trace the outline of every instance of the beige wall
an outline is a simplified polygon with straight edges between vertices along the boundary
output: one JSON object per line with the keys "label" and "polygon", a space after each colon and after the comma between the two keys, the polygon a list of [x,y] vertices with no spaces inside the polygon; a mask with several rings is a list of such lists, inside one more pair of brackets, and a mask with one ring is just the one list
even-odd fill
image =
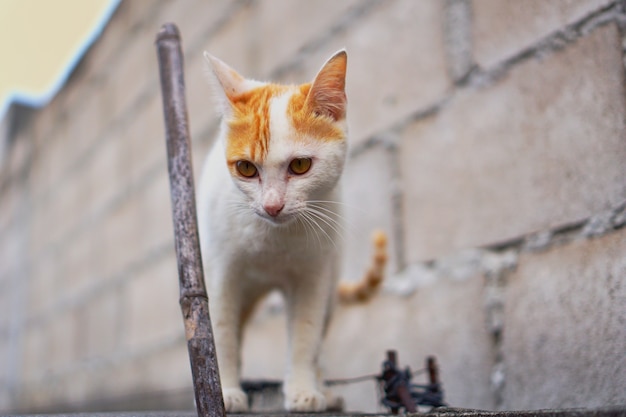
{"label": "beige wall", "polygon": [[[349,53],[348,93],[352,148],[346,179],[348,233],[346,277],[357,277],[367,264],[370,230],[383,226],[391,236],[393,257],[386,289],[370,305],[338,309],[324,351],[329,378],[377,373],[386,348],[397,348],[402,365],[420,366],[428,353],[438,355],[448,402],[453,406],[492,409],[587,407],[626,403],[626,244],[626,154],[623,46],[623,1],[488,1],[223,1],[178,1],[124,1],[65,87],[49,106],[37,111],[15,109],[3,123],[5,155],[0,172],[0,411],[190,407],[190,375],[179,309],[162,117],[154,37],[162,22],[177,22],[184,40],[188,102],[197,173],[218,125],[202,70],[201,52],[206,49],[253,78],[300,82],[310,79],[328,56],[345,45]],[[244,376],[280,378],[285,348],[284,317],[277,303],[261,310],[246,334]],[[374,385],[367,383],[338,389],[352,410],[376,411]]]}

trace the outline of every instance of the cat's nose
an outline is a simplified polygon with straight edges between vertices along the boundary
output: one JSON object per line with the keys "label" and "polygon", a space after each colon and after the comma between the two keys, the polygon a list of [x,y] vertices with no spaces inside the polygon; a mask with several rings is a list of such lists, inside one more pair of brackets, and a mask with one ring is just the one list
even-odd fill
{"label": "cat's nose", "polygon": [[270,216],[275,217],[282,211],[284,207],[284,203],[272,203],[270,204],[265,204],[264,207],[265,210]]}

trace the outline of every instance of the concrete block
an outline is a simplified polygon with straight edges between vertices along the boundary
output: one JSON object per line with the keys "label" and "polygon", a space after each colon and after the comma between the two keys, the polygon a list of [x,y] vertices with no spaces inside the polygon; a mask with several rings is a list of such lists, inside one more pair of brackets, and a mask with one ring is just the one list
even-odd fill
{"label": "concrete block", "polygon": [[33,201],[29,215],[29,227],[28,231],[29,243],[29,249],[38,262],[33,263],[33,267],[37,267],[37,263],[47,256],[52,249],[52,245],[59,236],[57,232],[52,232],[59,226],[54,223],[51,210],[52,206],[52,199],[53,195],[49,194],[40,199]]}
{"label": "concrete block", "polygon": [[[49,398],[46,401],[47,405],[46,409],[65,409],[70,408],[83,410],[88,409],[85,405],[90,391],[99,390],[101,395],[104,390],[101,383],[101,372],[94,372],[95,368],[92,364],[91,369],[87,366],[76,366],[68,376],[59,378],[55,381],[54,388],[44,387],[38,387],[39,391],[44,391]],[[95,398],[102,400],[102,395]],[[113,383],[114,387],[117,384]]]}
{"label": "concrete block", "polygon": [[156,260],[148,267],[135,273],[124,286],[124,302],[126,315],[124,320],[121,347],[128,352],[139,352],[149,349],[156,344],[184,334],[183,322],[178,301],[179,297],[178,278],[175,256],[169,256],[160,260]]}
{"label": "concrete block", "polygon": [[[91,162],[79,166],[68,178],[64,183],[59,185],[58,198],[65,200],[62,206],[63,212],[73,214],[70,216],[72,228],[76,229],[89,222],[96,215],[98,208],[93,206],[91,202],[95,199],[100,196],[100,191],[96,186],[108,180],[110,181],[117,175],[116,168],[111,169],[107,172],[102,172],[100,179],[95,179],[93,170]],[[95,180],[99,182],[96,183],[92,182]]]}
{"label": "concrete block", "polygon": [[33,115],[30,121],[31,131],[31,139],[33,142],[34,155],[37,156],[37,152],[40,152],[44,150],[46,145],[50,143],[51,136],[54,130],[58,128],[61,120],[60,113],[60,109],[50,103],[49,105],[36,110]]}
{"label": "concrete block", "polygon": [[504,1],[494,0],[472,0],[472,7],[474,49],[475,59],[478,64],[484,68],[488,68],[518,53],[536,43],[545,37],[569,24],[574,23],[610,3],[610,0],[569,0],[553,2],[538,0],[522,1],[508,0]]}
{"label": "concrete block", "polygon": [[79,234],[74,238],[69,240],[59,253],[53,255],[52,259],[47,260],[48,263],[62,263],[62,268],[51,266],[53,271],[58,271],[54,276],[55,285],[59,286],[62,290],[51,293],[61,297],[79,297],[95,284],[98,279],[102,279],[103,271],[99,270],[98,265],[97,258],[106,256],[106,253],[96,251],[95,242],[92,235],[95,232],[90,229],[84,233]]}
{"label": "concrete block", "polygon": [[[216,96],[210,84],[207,74],[208,69],[206,65],[206,61],[203,55],[203,51],[198,51],[196,54],[186,57],[185,66],[185,75],[186,97],[190,121],[190,130],[198,129],[202,125],[206,125],[211,119],[215,119],[219,116],[218,112]],[[163,113],[161,105],[160,112],[161,119]],[[192,139],[197,139],[193,134]],[[161,100],[159,96],[159,104],[161,104]]]}
{"label": "concrete block", "polygon": [[443,25],[445,44],[445,50],[447,58],[447,65],[450,76],[456,82],[463,80],[472,69],[473,65],[471,28],[472,30],[472,18],[471,3],[467,0],[453,0],[444,2]]}
{"label": "concrete block", "polygon": [[141,2],[121,2],[113,16],[106,26],[102,34],[97,40],[84,57],[83,68],[84,72],[90,74],[90,78],[102,77],[111,72],[111,62],[119,59],[119,54],[121,50],[127,47],[129,38],[136,34],[140,27],[149,23],[162,8],[165,2],[161,0],[148,4]]}
{"label": "concrete block", "polygon": [[45,230],[48,236],[42,237],[48,250],[53,250],[58,253],[63,242],[69,234],[73,225],[75,225],[77,218],[68,215],[63,209],[66,201],[61,198],[61,191],[66,191],[66,188],[60,188],[57,193],[51,195],[44,210],[40,213],[42,222],[46,223]]}
{"label": "concrete block", "polygon": [[38,201],[37,204],[33,204],[31,213],[29,221],[29,231],[35,236],[39,236],[39,238],[29,240],[29,251],[40,256],[43,249],[49,242],[41,234],[37,234],[38,231],[45,231],[46,229],[41,212],[43,209]]}
{"label": "concrete block", "polygon": [[42,153],[43,149],[38,149],[34,154],[32,169],[29,174],[28,183],[32,204],[32,212],[40,211],[44,210],[42,206],[50,200],[53,188],[51,183],[52,177],[49,175],[51,170],[48,158]]}
{"label": "concrete block", "polygon": [[626,262],[623,255],[626,250],[626,232],[621,230],[600,238],[575,241],[564,246],[555,247],[543,253],[522,255],[517,271],[509,278],[506,292],[503,349],[505,369],[504,409],[591,408],[619,405],[626,403],[626,268]]}
{"label": "concrete block", "polygon": [[178,1],[165,3],[159,12],[158,18],[154,20],[154,24],[160,24],[166,22],[172,22],[176,24],[181,34],[183,50],[185,55],[185,61],[186,65],[191,59],[200,59],[202,56],[202,50],[204,45],[213,34],[235,13],[240,9],[246,6],[245,2],[234,2],[226,0],[218,0],[209,2]]}
{"label": "concrete block", "polygon": [[28,318],[37,317],[47,311],[57,302],[59,297],[63,290],[59,283],[63,281],[63,274],[65,266],[64,259],[52,251],[48,251],[45,255],[41,255],[37,262],[33,263],[30,270],[30,275],[27,282],[26,314]]}
{"label": "concrete block", "polygon": [[613,24],[598,29],[561,51],[543,59],[531,59],[518,65],[502,80],[486,88],[462,90],[436,115],[414,123],[402,135],[401,166],[405,206],[406,244],[408,263],[440,256],[461,248],[485,245],[574,222],[621,203],[626,196],[623,180],[626,176],[626,145],[623,140],[625,104],[623,94],[623,67],[619,33]]}
{"label": "concrete block", "polygon": [[121,343],[120,335],[124,311],[122,307],[121,292],[116,289],[109,289],[102,292],[80,307],[79,319],[81,328],[81,334],[78,349],[75,360],[100,360],[112,357]]}
{"label": "concrete block", "polygon": [[148,173],[158,167],[167,172],[165,129],[161,96],[156,94],[141,111],[137,112],[134,119],[124,130],[119,133],[121,140],[123,152],[120,156],[121,163],[120,172],[124,182],[138,186],[144,182]]}
{"label": "concrete block", "polygon": [[[31,157],[33,152],[32,143],[32,129],[24,127],[19,131],[15,137],[11,139],[12,142],[6,155],[0,155],[4,159],[1,166],[2,174],[6,182],[6,177],[10,177],[14,181],[21,184],[26,182],[28,171],[31,165]],[[2,146],[8,146],[4,144]]]}
{"label": "concrete block", "polygon": [[22,197],[19,189],[15,183],[10,182],[7,186],[2,187],[0,195],[2,202],[0,206],[0,232],[3,232],[9,229],[14,222],[16,215],[16,209]]}
{"label": "concrete block", "polygon": [[[13,334],[10,334],[8,328],[0,327],[0,410],[8,410],[11,403],[11,399],[19,377],[18,370],[16,366],[18,362],[16,344],[17,341]],[[1,298],[0,301],[5,302]]]}
{"label": "concrete block", "polygon": [[6,341],[2,341],[0,344],[0,365],[0,410],[10,410],[12,407],[14,391],[13,390],[13,382],[7,373],[14,362],[8,362],[15,359],[10,357],[8,353],[8,345]]}
{"label": "concrete block", "polygon": [[108,111],[107,104],[103,97],[103,93],[98,85],[88,85],[84,88],[69,89],[73,91],[80,91],[83,95],[78,98],[71,109],[72,118],[67,128],[66,135],[64,139],[67,144],[66,152],[66,165],[71,166],[80,165],[80,161],[86,153],[97,141],[101,139],[105,132],[110,127],[111,115]]}
{"label": "concrete block", "polygon": [[18,366],[20,370],[19,384],[24,387],[34,384],[41,379],[44,369],[46,358],[50,357],[47,351],[49,347],[43,327],[41,324],[32,323],[22,329],[21,338],[22,349]]}
{"label": "concrete block", "polygon": [[125,176],[119,174],[123,167],[123,158],[126,148],[126,144],[121,141],[121,137],[113,135],[102,139],[102,143],[98,147],[97,151],[90,159],[85,161],[86,169],[84,173],[86,180],[94,190],[91,194],[91,198],[85,202],[84,209],[84,213],[93,213],[102,210],[105,205],[110,204],[114,197],[119,194],[122,188],[127,184],[128,180]]}
{"label": "concrete block", "polygon": [[105,260],[98,272],[101,276],[106,277],[119,274],[124,269],[134,260],[142,254],[138,248],[138,244],[141,239],[141,220],[143,215],[140,202],[136,199],[132,198],[128,198],[105,214],[100,223],[95,226],[89,233],[98,233],[103,240],[103,251],[99,254]]}
{"label": "concrete block", "polygon": [[140,216],[137,220],[138,227],[137,246],[135,254],[138,258],[155,249],[169,244],[173,254],[174,248],[174,233],[170,199],[169,178],[166,172],[160,172],[157,176],[153,177],[152,180],[139,190],[135,197],[140,208]]}
{"label": "concrete block", "polygon": [[[181,337],[181,341],[169,348],[163,350],[159,355],[152,358],[148,368],[153,371],[148,374],[148,378],[154,380],[165,376],[166,380],[162,381],[163,388],[173,390],[193,390],[193,382],[186,343],[185,344]],[[187,403],[183,407],[186,409],[190,407]],[[165,366],[161,365],[165,362]]]}
{"label": "concrete block", "polygon": [[14,303],[13,299],[19,300],[16,293],[17,289],[11,281],[11,275],[0,270],[0,335],[8,336],[8,333],[12,323],[18,313],[17,311],[12,311],[17,303]]}
{"label": "concrete block", "polygon": [[[290,60],[306,45],[317,39],[327,36],[330,29],[339,22],[347,20],[346,15],[361,5],[355,0],[340,2],[329,0],[324,0],[316,2],[292,2],[288,0],[281,0],[270,2],[260,2],[255,5],[257,9],[255,13],[259,18],[253,29],[253,36],[250,40],[258,46],[257,57],[259,74],[268,75],[273,69]],[[318,63],[320,68],[322,63]]]}
{"label": "concrete block", "polygon": [[61,311],[55,311],[52,315],[48,315],[47,319],[43,327],[43,340],[44,348],[40,362],[42,366],[40,369],[41,375],[45,377],[51,375],[64,372],[71,367],[77,356],[79,346],[82,336],[82,330],[80,326],[80,318],[79,311],[75,309],[69,309]]}
{"label": "concrete block", "polygon": [[435,1],[399,1],[395,2],[382,2],[367,15],[351,22],[347,30],[338,33],[308,55],[301,66],[302,70],[296,75],[285,74],[286,81],[303,82],[312,80],[323,63],[336,51],[345,47],[348,52],[347,93],[348,101],[348,116],[351,143],[359,143],[371,135],[399,121],[416,111],[430,106],[439,100],[450,86],[443,50],[443,39],[441,24],[443,3]]}
{"label": "concrete block", "polygon": [[[116,406],[123,409],[165,409],[172,407],[179,409],[192,409],[194,403],[192,398],[187,395],[192,389],[192,380],[186,344],[183,338],[178,342],[164,346],[159,346],[140,354],[127,356],[123,359],[110,365],[103,363],[96,374],[86,369],[79,373],[87,375],[83,378],[90,382],[86,386],[82,396],[84,402],[90,404],[100,404],[99,409]],[[185,392],[189,402],[172,403],[172,399],[177,400],[179,392]],[[76,387],[68,381],[66,392],[76,391]]]}
{"label": "concrete block", "polygon": [[21,246],[21,231],[17,225],[11,225],[2,231],[3,238],[0,242],[0,271],[2,274],[0,280],[0,285],[9,286],[17,273],[20,262],[20,251],[23,250]]}
{"label": "concrete block", "polygon": [[[252,30],[256,20],[254,3],[250,2],[246,6],[236,10],[225,23],[219,26],[209,39],[205,43],[203,49],[222,60],[238,71],[241,75],[252,78],[259,77],[256,68],[256,63],[254,59],[255,53],[254,49],[256,44],[251,41],[254,34]],[[193,58],[205,59],[202,56],[202,51],[197,51],[198,56]]]}
{"label": "concrete block", "polygon": [[[148,356],[146,363],[145,371],[142,375],[144,383],[149,384],[159,381],[158,385],[162,391],[187,389],[192,386],[192,379],[186,342],[183,333],[182,315],[177,323],[180,330],[179,337],[176,342],[163,347],[153,354]],[[193,408],[193,405],[185,405],[185,408]]]}
{"label": "concrete block", "polygon": [[[203,163],[207,152],[199,152],[195,144],[202,143],[212,143],[215,138],[213,136],[209,137],[201,137],[210,125],[217,125],[220,117],[218,105],[216,98],[218,97],[209,82],[206,73],[207,69],[205,65],[205,59],[200,53],[198,56],[191,55],[187,61],[187,65],[185,82],[187,91],[187,102],[189,118],[189,127],[191,138],[193,142],[194,162],[194,168],[198,168],[199,164]],[[162,119],[162,108],[160,112]]]}
{"label": "concrete block", "polygon": [[[345,306],[338,309],[332,323],[324,348],[325,356],[324,362],[329,378],[340,378],[379,373],[386,349],[397,349],[400,363],[414,370],[421,369],[428,355],[436,355],[440,368],[440,374],[447,401],[452,407],[491,409],[495,406],[489,384],[489,374],[493,359],[493,354],[482,301],[483,281],[482,276],[478,275],[463,281],[456,281],[444,277],[406,297],[388,294],[382,294],[364,306]],[[378,410],[375,384],[371,382],[340,387],[335,392],[345,397],[347,409],[374,412]],[[352,347],[356,344],[360,347],[356,349],[345,344],[350,339]],[[415,380],[425,382],[422,377]]]}
{"label": "concrete block", "polygon": [[389,274],[394,273],[398,267],[395,255],[396,251],[394,229],[393,196],[395,187],[393,175],[394,156],[392,152],[382,146],[378,146],[349,160],[343,178],[344,205],[339,206],[343,213],[345,227],[342,232],[343,240],[338,243],[343,245],[345,252],[343,273],[341,278],[347,280],[359,280],[370,265],[373,248],[371,237],[374,230],[384,230],[388,236],[389,265],[387,270]]}
{"label": "concrete block", "polygon": [[[36,214],[44,218],[44,227],[51,228],[51,237],[50,241],[54,243],[56,250],[65,250],[64,246],[72,242],[93,216],[96,209],[91,203],[107,204],[98,197],[112,198],[112,196],[104,194],[106,186],[101,189],[96,188],[104,183],[112,187],[108,190],[114,194],[119,183],[116,179],[119,175],[116,166],[110,166],[105,170],[99,172],[96,178],[93,171],[95,167],[102,167],[98,163],[107,162],[106,156],[104,160],[77,164],[71,167],[73,163],[69,162],[61,180],[54,185],[55,189],[49,196],[49,202]],[[74,161],[81,160],[85,156],[76,158]]]}
{"label": "concrete block", "polygon": [[115,60],[117,64],[115,71],[107,71],[100,87],[103,95],[107,95],[106,99],[111,107],[106,110],[110,121],[118,121],[124,118],[133,119],[133,113],[137,110],[136,105],[145,95],[157,93],[159,87],[158,80],[159,75],[156,49],[154,43],[158,29],[155,24],[150,27],[144,27],[125,42],[129,43]]}
{"label": "concrete block", "polygon": [[66,154],[72,143],[68,138],[68,124],[64,121],[58,121],[59,125],[49,134],[46,146],[41,149],[35,149],[36,160],[34,164],[39,166],[36,170],[32,183],[36,184],[33,190],[37,199],[43,196],[52,199],[51,195],[62,185],[61,181],[65,179],[64,176],[67,171],[68,165]]}

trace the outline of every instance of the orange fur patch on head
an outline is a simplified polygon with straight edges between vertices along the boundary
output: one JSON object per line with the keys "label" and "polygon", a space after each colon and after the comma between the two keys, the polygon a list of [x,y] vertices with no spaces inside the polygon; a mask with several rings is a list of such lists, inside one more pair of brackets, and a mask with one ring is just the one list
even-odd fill
{"label": "orange fur patch on head", "polygon": [[230,98],[233,113],[228,123],[229,130],[226,151],[228,164],[232,171],[236,162],[243,159],[257,164],[261,162],[267,154],[270,134],[269,130],[270,108],[271,99],[284,93],[289,87],[273,84],[269,84],[251,90],[237,96]]}
{"label": "orange fur patch on head", "polygon": [[343,121],[346,115],[346,107],[345,80],[347,64],[347,55],[345,51],[339,51],[324,64],[312,83],[300,85],[299,91],[292,96],[288,106],[288,114],[296,131],[303,135],[323,140],[345,140],[345,133],[337,123]]}
{"label": "orange fur patch on head", "polygon": [[345,140],[345,133],[335,123],[333,119],[327,116],[316,114],[315,109],[311,108],[310,101],[307,100],[312,84],[304,84],[299,87],[299,91],[295,92],[290,99],[287,109],[287,113],[296,132],[300,135],[326,141],[341,140]]}
{"label": "orange fur patch on head", "polygon": [[237,88],[243,78],[220,61],[212,60],[222,69],[218,75],[232,109],[232,113],[227,123],[229,128],[226,148],[227,162],[232,173],[236,171],[235,164],[240,160],[246,160],[258,165],[263,162],[267,154],[270,140],[270,109],[272,99],[281,96],[289,91],[292,93],[287,104],[287,117],[295,132],[293,140],[312,139],[327,141],[345,140],[345,133],[339,122],[344,121],[346,113],[345,81],[347,58],[345,51],[340,51],[327,61],[317,75],[312,83],[296,87],[273,84],[268,84],[240,93]]}

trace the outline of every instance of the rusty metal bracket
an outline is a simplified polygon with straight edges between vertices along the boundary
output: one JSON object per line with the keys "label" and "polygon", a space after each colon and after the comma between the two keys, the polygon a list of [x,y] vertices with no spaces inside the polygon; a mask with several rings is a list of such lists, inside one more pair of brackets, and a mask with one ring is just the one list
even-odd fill
{"label": "rusty metal bracket", "polygon": [[180,289],[180,303],[183,316],[193,379],[197,411],[199,417],[225,417],[225,412],[208,304],[208,298],[204,282],[203,270],[199,244],[190,139],[185,94],[183,59],[180,34],[176,25],[169,23],[162,26],[157,35],[156,42],[161,84],[165,125],[172,210]]}
{"label": "rusty metal bracket", "polygon": [[381,375],[377,377],[381,385],[383,395],[381,402],[384,406],[388,407],[393,414],[398,414],[402,408],[408,413],[416,413],[419,405],[425,406],[438,407],[447,406],[443,399],[444,395],[439,378],[439,372],[435,357],[431,356],[427,358],[425,371],[428,371],[429,383],[424,385],[411,383],[411,379],[414,374],[409,368],[402,370],[398,368],[397,361],[397,352],[390,349],[387,353],[387,358],[383,363],[383,369]]}

